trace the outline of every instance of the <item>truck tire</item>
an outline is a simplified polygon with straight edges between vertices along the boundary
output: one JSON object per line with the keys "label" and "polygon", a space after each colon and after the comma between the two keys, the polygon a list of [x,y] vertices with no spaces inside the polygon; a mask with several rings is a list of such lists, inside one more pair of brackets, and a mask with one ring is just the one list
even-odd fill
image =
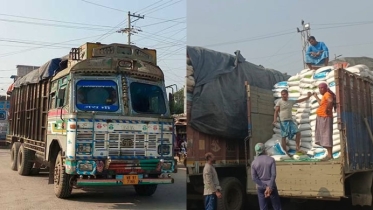
{"label": "truck tire", "polygon": [[23,144],[21,144],[21,145],[18,152],[17,159],[17,166],[18,174],[24,176],[28,176],[32,173],[31,172],[34,162],[34,158],[35,152],[31,150],[25,148]]}
{"label": "truck tire", "polygon": [[56,197],[61,198],[67,198],[71,196],[72,188],[71,184],[70,183],[70,175],[66,174],[64,164],[63,166],[63,162],[61,153],[59,153],[55,161],[54,174],[54,190]]}
{"label": "truck tire", "polygon": [[149,185],[134,185],[135,190],[138,195],[143,196],[149,196],[153,195],[156,191],[157,187],[157,184],[153,184]]}
{"label": "truck tire", "polygon": [[21,143],[19,142],[14,142],[11,148],[11,152],[10,157],[11,155],[11,168],[13,171],[17,171],[17,158],[19,149],[21,145]]}
{"label": "truck tire", "polygon": [[241,210],[243,205],[244,193],[243,188],[240,182],[237,178],[231,177],[226,177],[228,178],[223,178],[220,183],[222,190],[222,198],[218,200],[217,209],[220,210]]}

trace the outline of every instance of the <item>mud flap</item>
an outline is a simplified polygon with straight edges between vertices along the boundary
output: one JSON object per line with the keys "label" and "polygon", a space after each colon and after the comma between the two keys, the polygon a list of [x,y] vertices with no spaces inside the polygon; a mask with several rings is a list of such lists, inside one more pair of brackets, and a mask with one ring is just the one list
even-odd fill
{"label": "mud flap", "polygon": [[54,184],[54,175],[55,163],[56,157],[52,158],[48,161],[50,162],[49,167],[49,173],[48,184]]}
{"label": "mud flap", "polygon": [[363,206],[364,205],[371,206],[372,202],[372,195],[371,188],[372,186],[373,172],[362,172],[352,175],[349,181],[351,190],[352,205],[359,205]]}

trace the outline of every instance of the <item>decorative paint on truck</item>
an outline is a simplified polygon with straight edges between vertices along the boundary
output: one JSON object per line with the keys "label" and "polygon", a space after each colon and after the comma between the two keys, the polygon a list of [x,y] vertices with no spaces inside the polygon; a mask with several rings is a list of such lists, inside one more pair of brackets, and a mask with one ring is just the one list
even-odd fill
{"label": "decorative paint on truck", "polygon": [[[59,63],[60,68],[65,61],[65,67],[53,73],[51,77],[34,84],[24,84],[20,81],[14,85],[13,93],[15,97],[13,101],[15,112],[12,112],[12,128],[8,136],[8,142],[12,144],[12,154],[16,154],[20,151],[26,152],[28,160],[21,156],[19,167],[12,165],[12,170],[17,170],[22,175],[30,175],[29,170],[24,170],[25,161],[35,163],[34,167],[41,161],[50,168],[49,183],[54,183],[56,196],[60,198],[69,197],[73,186],[133,185],[137,193],[141,195],[150,195],[154,193],[158,184],[170,184],[174,181],[170,174],[177,171],[173,154],[173,122],[167,101],[163,71],[156,65],[155,50],[141,49],[135,46],[118,44],[100,45],[87,43],[84,47],[72,49],[69,59],[63,60]],[[26,98],[38,112],[42,121],[29,124],[17,121],[17,113],[23,111],[22,107],[17,106],[22,98]],[[44,90],[38,93],[44,97],[27,97],[27,89],[33,89],[29,92]],[[30,135],[33,125],[45,138]],[[42,69],[45,75],[49,70]],[[30,137],[24,138],[25,133]]]}

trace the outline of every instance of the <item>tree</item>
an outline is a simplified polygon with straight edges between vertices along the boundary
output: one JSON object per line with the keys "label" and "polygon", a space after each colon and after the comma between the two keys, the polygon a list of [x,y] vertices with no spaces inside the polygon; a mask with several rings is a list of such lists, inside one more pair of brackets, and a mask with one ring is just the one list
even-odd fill
{"label": "tree", "polygon": [[171,114],[180,114],[184,113],[184,87],[174,93],[173,102],[174,102],[173,107],[173,113]]}

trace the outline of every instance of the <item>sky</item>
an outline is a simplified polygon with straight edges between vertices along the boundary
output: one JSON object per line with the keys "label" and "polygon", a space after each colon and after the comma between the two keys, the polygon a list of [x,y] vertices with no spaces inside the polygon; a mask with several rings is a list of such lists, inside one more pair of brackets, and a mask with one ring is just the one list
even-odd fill
{"label": "sky", "polygon": [[310,24],[311,28],[310,32],[318,41],[322,41],[328,46],[331,60],[340,55],[344,57],[357,57],[362,56],[373,57],[373,41],[372,37],[373,31],[373,16],[371,10],[373,6],[373,0],[361,0],[357,1],[345,0],[316,0],[310,1],[288,0],[284,1],[272,0],[232,0],[228,1],[207,0],[187,1],[187,45],[204,47],[218,51],[232,54],[239,49],[247,61],[268,68],[272,68],[293,75],[303,70],[302,47],[301,36],[295,28],[301,27],[301,19]]}
{"label": "sky", "polygon": [[[144,19],[140,19],[132,23],[135,28],[142,30],[131,37],[131,41],[140,48],[152,48],[157,50],[158,64],[164,72],[166,85],[176,84],[179,89],[185,84],[185,71],[186,19],[186,0],[127,0],[123,1],[113,0],[66,0],[62,1],[52,0],[0,0],[0,94],[4,94],[12,81],[9,76],[16,74],[16,65],[29,65],[40,66],[47,62],[51,59],[61,57],[68,54],[71,48],[78,47],[87,42],[100,42],[105,44],[116,43],[122,43],[127,44],[127,34],[116,33],[117,30],[127,27],[127,12],[144,15]],[[136,19],[131,16],[131,21]]]}

